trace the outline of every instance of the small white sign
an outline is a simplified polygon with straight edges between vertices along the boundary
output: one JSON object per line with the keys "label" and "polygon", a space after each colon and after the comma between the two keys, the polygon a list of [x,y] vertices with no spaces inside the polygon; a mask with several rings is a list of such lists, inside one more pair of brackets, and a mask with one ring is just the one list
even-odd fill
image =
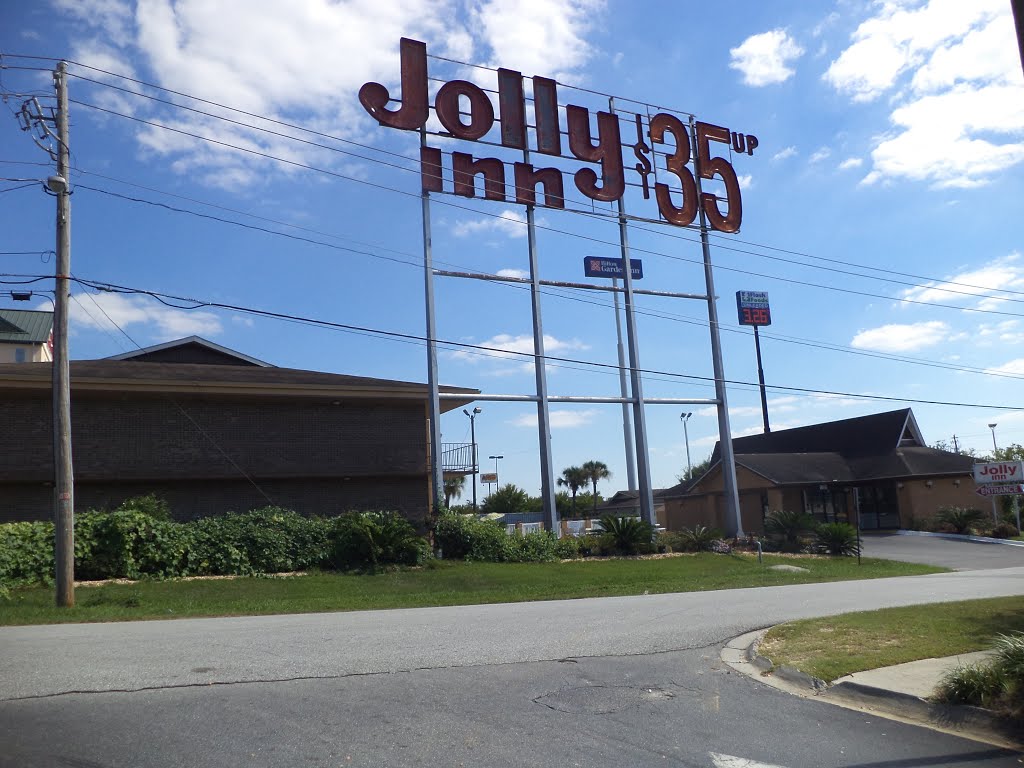
{"label": "small white sign", "polygon": [[1002,495],[1016,495],[1024,492],[1024,485],[1020,484],[985,484],[977,487],[975,491],[977,494],[984,497]]}
{"label": "small white sign", "polygon": [[1019,483],[1024,481],[1024,462],[1019,461],[1015,462],[995,462],[974,464],[974,479],[976,483]]}

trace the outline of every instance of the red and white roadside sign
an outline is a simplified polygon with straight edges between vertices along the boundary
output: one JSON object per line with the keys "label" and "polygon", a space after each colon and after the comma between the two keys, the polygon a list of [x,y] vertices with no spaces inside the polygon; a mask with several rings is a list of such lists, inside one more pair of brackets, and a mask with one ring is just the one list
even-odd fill
{"label": "red and white roadside sign", "polygon": [[978,486],[975,490],[977,494],[984,497],[1006,495],[1012,495],[1024,493],[1024,484],[986,484]]}
{"label": "red and white roadside sign", "polygon": [[975,482],[979,484],[1019,484],[1024,482],[1024,462],[1019,461],[1015,462],[1009,461],[1005,462],[978,463],[973,466]]}

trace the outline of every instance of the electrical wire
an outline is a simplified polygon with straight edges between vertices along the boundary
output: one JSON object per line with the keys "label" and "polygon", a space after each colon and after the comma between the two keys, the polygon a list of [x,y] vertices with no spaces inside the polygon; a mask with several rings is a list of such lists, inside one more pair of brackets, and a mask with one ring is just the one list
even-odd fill
{"label": "electrical wire", "polygon": [[[819,257],[804,253],[739,239],[728,235],[730,241],[827,262],[926,281],[932,285],[925,285],[860,273],[845,269],[831,268],[739,248],[720,242],[716,246],[722,249],[805,267],[818,269],[922,289],[934,288],[938,284],[975,290],[962,291],[955,288],[941,289],[946,292],[975,297],[979,290],[989,293],[1005,293],[1024,296],[1024,291],[981,286],[884,269],[842,260]],[[94,84],[149,99],[166,105],[196,113],[243,127],[267,133],[324,149],[354,156],[370,162],[374,162],[402,170],[418,173],[418,168],[398,165],[315,142],[305,140],[279,132],[245,123],[223,116],[190,107],[172,101],[73,73],[68,74]],[[76,62],[71,63],[137,84],[167,92],[180,97],[190,99],[292,129],[390,155],[408,161],[407,157],[402,154],[376,148],[302,126],[239,109],[184,93]],[[638,230],[695,243],[699,240],[659,230],[655,230],[633,223]],[[606,96],[601,92],[578,89],[586,92]],[[488,69],[479,65],[465,64],[469,66]],[[446,61],[455,61],[439,57],[432,57]],[[601,214],[596,214],[600,218],[606,218]]]}
{"label": "electrical wire", "polygon": [[[761,332],[762,337],[786,343],[879,359],[889,360],[929,367],[988,375],[999,377],[1021,379],[1023,375],[918,358],[861,350],[811,339],[804,339],[765,332]],[[173,212],[185,214],[317,245],[367,256],[422,269],[422,262],[386,257],[373,252],[339,246],[310,238],[297,236],[165,204],[80,184],[78,188],[97,192],[128,201],[152,205]],[[709,324],[707,320],[656,310],[635,307],[634,311],[638,314],[707,328]],[[542,288],[542,293],[558,298],[606,308],[613,308],[613,303],[571,295],[564,289]],[[727,325],[719,325],[722,331],[750,335],[746,329]],[[530,287],[514,283],[497,283],[502,286],[527,291]],[[220,206],[216,207],[244,215],[253,215]],[[264,219],[285,226],[293,226],[276,220]],[[189,198],[184,198],[199,204],[207,203]],[[168,194],[152,188],[146,188],[158,193]],[[110,177],[103,177],[116,181],[121,181]],[[326,236],[333,235],[317,232]],[[462,265],[446,264],[457,267]]]}
{"label": "electrical wire", "polygon": [[[160,123],[125,114],[77,100],[70,100],[75,104],[133,121],[173,132],[230,149],[247,153],[266,159],[405,196],[418,199],[421,195],[327,169],[314,166],[176,128]],[[854,295],[963,312],[1022,318],[1024,314],[990,309],[967,307],[903,298],[895,299],[890,296],[836,286],[789,278],[718,264],[715,270],[726,271],[807,287],[811,287],[850,295]],[[571,232],[536,223],[535,228],[598,244],[619,247],[617,242]],[[501,215],[479,210],[442,199],[433,198],[436,203],[452,208],[463,210],[522,225],[523,221]],[[631,246],[631,252],[663,257],[680,262],[703,266],[702,260]]]}
{"label": "electrical wire", "polygon": [[[149,296],[164,302],[188,302],[191,307],[169,304],[180,309],[217,308],[270,318],[294,320],[323,327],[358,331],[390,337],[429,343],[430,339],[421,335],[343,323],[238,305],[179,296],[166,293],[76,277],[71,278],[80,284],[99,290]],[[767,385],[768,390],[896,402],[902,402],[1011,411],[1024,410],[1024,406],[970,403],[854,393],[842,391],[778,385]],[[542,360],[577,364],[620,371],[619,366],[611,364],[552,355],[537,355],[531,352],[503,349],[447,339],[435,339],[434,343],[450,348],[485,351],[507,357],[528,358],[535,362]],[[716,383],[714,377],[668,371],[637,368],[638,373]],[[721,379],[721,383],[757,387],[758,383],[739,380]]]}

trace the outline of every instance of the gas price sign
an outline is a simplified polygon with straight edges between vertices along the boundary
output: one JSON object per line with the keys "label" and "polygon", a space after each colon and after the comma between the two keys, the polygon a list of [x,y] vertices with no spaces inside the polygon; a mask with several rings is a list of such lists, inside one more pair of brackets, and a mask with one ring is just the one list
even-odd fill
{"label": "gas price sign", "polygon": [[739,324],[749,326],[767,326],[771,324],[771,312],[767,292],[737,291],[736,298]]}

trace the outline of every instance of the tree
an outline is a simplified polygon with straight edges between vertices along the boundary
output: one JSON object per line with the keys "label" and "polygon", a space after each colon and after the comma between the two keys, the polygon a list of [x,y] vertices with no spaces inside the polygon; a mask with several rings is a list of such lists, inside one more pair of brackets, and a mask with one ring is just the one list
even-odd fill
{"label": "tree", "polygon": [[680,483],[699,478],[711,468],[711,456],[709,455],[706,459],[692,466],[689,470],[684,469],[683,473],[677,477]]}
{"label": "tree", "polygon": [[465,486],[466,479],[466,475],[456,475],[444,478],[443,487],[445,498],[445,504],[447,508],[451,508],[451,499],[460,497]]}
{"label": "tree", "polygon": [[597,494],[597,483],[601,480],[611,478],[611,473],[606,464],[600,461],[592,460],[583,464],[581,468],[586,474],[592,486],[593,494],[593,509],[596,514]]}
{"label": "tree", "polygon": [[590,479],[589,474],[581,467],[575,466],[571,466],[564,469],[561,477],[558,478],[557,483],[560,486],[568,487],[572,498],[572,513],[575,517],[576,505],[576,497],[579,489],[587,485]]}
{"label": "tree", "polygon": [[482,506],[482,511],[486,514],[494,513],[503,515],[520,513],[529,509],[530,497],[524,490],[512,484],[509,484],[501,487],[488,496]]}

